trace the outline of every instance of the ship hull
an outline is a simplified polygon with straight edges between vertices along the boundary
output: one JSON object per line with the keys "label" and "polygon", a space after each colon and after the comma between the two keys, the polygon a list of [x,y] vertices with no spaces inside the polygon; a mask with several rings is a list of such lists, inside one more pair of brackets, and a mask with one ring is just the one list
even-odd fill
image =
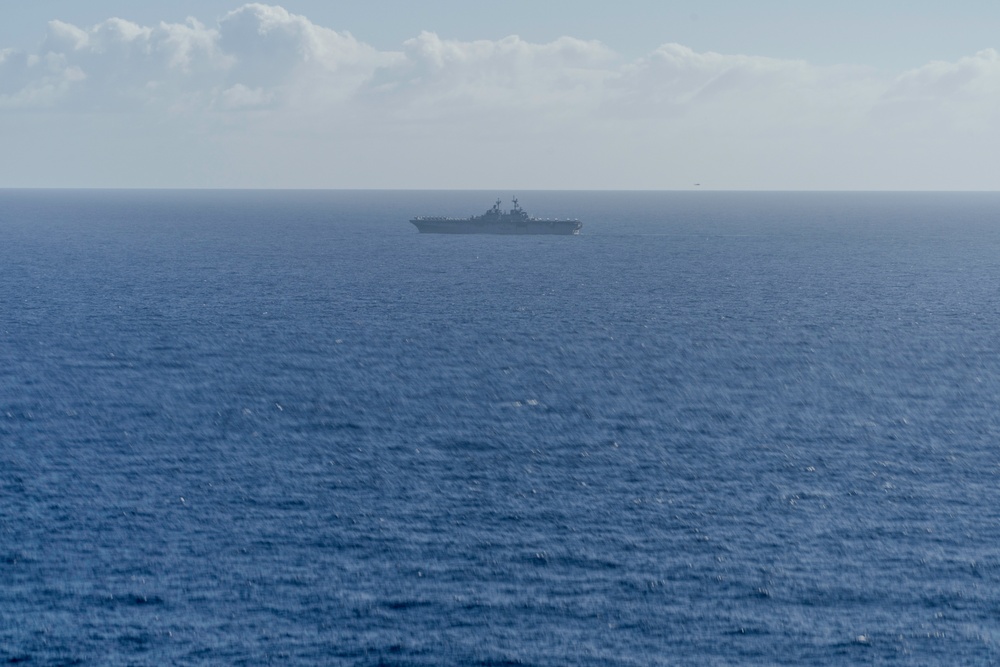
{"label": "ship hull", "polygon": [[416,226],[420,233],[451,234],[531,235],[578,235],[583,223],[577,220],[549,220],[531,219],[524,221],[509,222],[505,221],[480,221],[472,219],[424,218],[414,218],[410,222]]}

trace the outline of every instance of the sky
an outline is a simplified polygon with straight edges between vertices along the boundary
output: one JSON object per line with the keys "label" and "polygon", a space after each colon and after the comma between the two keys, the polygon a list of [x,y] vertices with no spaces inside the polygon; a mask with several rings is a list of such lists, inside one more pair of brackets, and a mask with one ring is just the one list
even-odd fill
{"label": "sky", "polygon": [[833,3],[775,0],[621,0],[617,2],[522,0],[476,4],[455,0],[287,0],[279,4],[215,0],[32,0],[0,1],[0,187],[199,188],[401,188],[476,189],[997,190],[1000,162],[1000,3],[974,0],[843,0]]}

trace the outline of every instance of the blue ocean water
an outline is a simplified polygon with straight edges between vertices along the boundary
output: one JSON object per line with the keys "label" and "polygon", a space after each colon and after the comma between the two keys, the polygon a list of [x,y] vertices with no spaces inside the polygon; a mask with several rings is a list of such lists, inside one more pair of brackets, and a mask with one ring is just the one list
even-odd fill
{"label": "blue ocean water", "polygon": [[36,665],[352,665],[993,664],[1000,654],[1000,194],[641,193],[518,193],[529,213],[585,220],[580,237],[421,236],[406,220],[416,214],[468,215],[490,206],[494,192],[0,191],[0,660]]}

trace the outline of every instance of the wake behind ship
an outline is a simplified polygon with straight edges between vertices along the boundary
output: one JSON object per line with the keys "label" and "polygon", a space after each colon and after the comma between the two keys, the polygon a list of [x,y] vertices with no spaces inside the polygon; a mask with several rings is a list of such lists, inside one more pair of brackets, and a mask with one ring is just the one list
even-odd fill
{"label": "wake behind ship", "polygon": [[531,234],[578,235],[583,223],[579,220],[557,219],[544,219],[531,217],[520,207],[516,196],[513,200],[513,208],[509,211],[502,211],[500,207],[502,201],[498,199],[494,206],[481,215],[467,218],[452,218],[432,216],[419,216],[409,220],[422,233],[477,234],[499,234],[524,235]]}

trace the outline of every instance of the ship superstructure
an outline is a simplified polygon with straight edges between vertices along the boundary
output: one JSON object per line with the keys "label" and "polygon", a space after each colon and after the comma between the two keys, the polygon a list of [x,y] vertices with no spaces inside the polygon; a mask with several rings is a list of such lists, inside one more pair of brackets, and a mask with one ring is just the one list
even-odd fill
{"label": "ship superstructure", "polygon": [[422,233],[479,234],[541,234],[572,235],[579,234],[582,224],[580,220],[535,218],[528,215],[519,205],[518,200],[514,196],[513,207],[508,211],[502,211],[501,200],[497,200],[494,206],[481,215],[464,218],[451,218],[435,216],[420,216],[409,220]]}

